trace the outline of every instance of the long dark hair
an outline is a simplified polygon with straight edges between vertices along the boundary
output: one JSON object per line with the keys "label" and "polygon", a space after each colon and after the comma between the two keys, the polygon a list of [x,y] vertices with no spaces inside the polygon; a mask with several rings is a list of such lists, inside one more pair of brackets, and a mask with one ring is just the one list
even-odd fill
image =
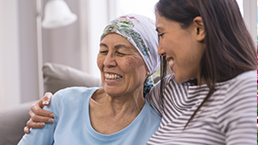
{"label": "long dark hair", "polygon": [[207,95],[192,115],[186,124],[184,130],[190,122],[194,117],[198,111],[209,98],[215,91],[215,84],[218,82],[222,82],[231,79],[244,72],[256,69],[256,56],[255,47],[250,35],[245,25],[238,6],[237,2],[234,0],[160,0],[155,7],[155,12],[162,16],[166,18],[180,23],[182,28],[187,28],[192,23],[194,18],[198,16],[202,17],[203,22],[206,34],[205,41],[206,45],[206,49],[201,59],[200,66],[200,74],[199,78],[203,79],[207,84],[209,91]]}

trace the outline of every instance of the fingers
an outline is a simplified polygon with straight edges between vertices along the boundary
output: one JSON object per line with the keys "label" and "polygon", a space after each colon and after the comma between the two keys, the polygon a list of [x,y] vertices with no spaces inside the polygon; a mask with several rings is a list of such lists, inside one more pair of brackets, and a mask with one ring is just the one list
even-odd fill
{"label": "fingers", "polygon": [[[47,111],[42,109],[43,107],[49,105],[52,95],[52,93],[47,92],[44,97],[37,102],[31,106],[31,110],[34,114],[46,117],[50,117],[54,118],[55,114],[49,111]],[[33,117],[32,115],[30,114],[31,117]]]}
{"label": "fingers", "polygon": [[33,104],[31,107],[31,110],[32,112],[30,116],[33,117],[34,114],[46,117],[50,117],[54,118],[55,114],[54,116],[54,113],[50,112],[51,111],[44,110],[36,103],[37,104]]}
{"label": "fingers", "polygon": [[[42,122],[49,123],[53,123],[54,122],[53,118],[52,118],[48,116],[47,117],[34,114],[31,110],[29,113],[29,114],[31,117],[29,121],[27,122],[32,121],[35,123]],[[32,126],[28,126],[32,128],[38,128],[36,127]]]}
{"label": "fingers", "polygon": [[[45,123],[44,122],[33,122],[31,118],[29,121],[27,121],[27,124],[26,124],[27,126],[25,128],[28,128],[26,129],[27,132],[27,129],[29,129],[29,128],[43,128],[45,126]],[[25,130],[25,129],[24,130]],[[24,131],[25,132],[25,131]],[[29,131],[30,132],[30,131]]]}
{"label": "fingers", "polygon": [[27,126],[25,126],[24,129],[24,133],[29,134],[30,132],[30,128]]}
{"label": "fingers", "polygon": [[43,110],[43,107],[49,105],[50,102],[53,95],[49,92],[46,92],[48,93],[45,93],[44,97],[37,102],[31,106],[31,112],[30,110],[29,114],[31,118],[27,122],[27,126],[24,127],[24,133],[29,134],[30,132],[30,128],[43,128],[45,125],[45,123],[53,123],[54,121],[55,120],[51,119],[55,117],[54,113],[53,113],[49,111]]}
{"label": "fingers", "polygon": [[40,101],[40,107],[43,108],[44,106],[48,106],[50,102],[53,95],[51,92],[46,92],[43,98],[41,100],[43,101]]}

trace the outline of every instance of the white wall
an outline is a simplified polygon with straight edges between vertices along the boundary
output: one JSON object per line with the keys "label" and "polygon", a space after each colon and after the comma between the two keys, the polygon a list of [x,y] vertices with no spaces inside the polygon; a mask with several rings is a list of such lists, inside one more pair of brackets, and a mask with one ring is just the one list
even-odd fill
{"label": "white wall", "polygon": [[243,0],[244,14],[244,18],[247,28],[249,31],[256,47],[257,44],[257,1],[255,0]]}
{"label": "white wall", "polygon": [[[38,99],[38,98],[43,96],[43,94],[39,95],[38,78],[37,48],[36,13],[36,0],[0,0],[0,109],[16,106],[16,105]],[[49,30],[43,30],[43,55],[42,53],[43,62],[51,62],[64,64],[81,70],[80,32],[79,23],[78,21],[71,25],[57,29]],[[71,10],[79,16],[79,7],[78,0],[66,0]],[[42,0],[42,8],[48,0]]]}
{"label": "white wall", "polygon": [[20,92],[21,98],[21,103],[23,103],[38,99],[39,98],[38,77],[37,51],[37,41],[36,24],[36,0],[17,0],[18,2],[18,13],[19,21],[17,22],[19,26],[19,44],[20,50],[19,55],[20,63],[19,61],[20,69],[20,80],[21,94]]}
{"label": "white wall", "polygon": [[[99,71],[96,64],[96,60],[99,47],[99,39],[103,29],[108,22],[113,19],[119,16],[124,14],[135,13],[144,15],[155,19],[154,6],[158,0],[129,0],[131,1],[125,0],[90,0],[86,1],[84,0],[80,0],[80,4],[81,22],[80,20],[81,34],[82,66],[83,71],[87,72],[96,77],[99,77]],[[245,22],[254,42],[256,43],[256,0],[237,0],[240,6],[241,13],[243,14]],[[137,3],[137,5],[134,4]]]}
{"label": "white wall", "polygon": [[[80,28],[80,6],[79,1],[81,0],[65,0],[71,11],[77,15],[79,19],[75,22],[67,26],[62,27],[53,29],[42,29],[43,41],[43,62],[50,62],[57,63],[69,66],[80,70],[81,68],[81,62],[80,33],[81,35]],[[44,8],[46,4],[49,0],[42,0],[42,12],[44,12]],[[42,18],[44,18],[44,13],[42,13]]]}
{"label": "white wall", "polygon": [[1,0],[0,3],[0,109],[4,108],[11,107],[18,105],[20,102],[20,71],[19,58],[20,60],[19,53],[19,43],[18,16],[18,0],[11,0],[5,1]]}
{"label": "white wall", "polygon": [[[100,37],[106,25],[113,19],[123,14],[136,13],[148,16],[154,18],[154,5],[158,0],[130,0],[132,1],[123,0],[80,0],[80,12],[81,18],[80,23],[81,35],[82,65],[82,70],[96,77],[100,78],[100,73],[96,63],[97,59],[97,55],[99,50]],[[142,8],[143,4],[145,6],[144,9]],[[137,5],[134,4],[137,2]]]}
{"label": "white wall", "polygon": [[126,0],[114,0],[116,3],[116,17],[121,15],[128,14],[132,13],[139,14],[152,18],[154,21],[155,19],[155,14],[154,7],[155,5],[159,0]]}
{"label": "white wall", "polygon": [[[35,0],[0,0],[0,109],[17,105],[21,103],[39,99],[38,90],[37,65],[36,24],[36,7]],[[78,21],[71,25],[62,28],[50,30],[43,30],[43,58],[44,62],[52,62],[64,64],[84,71],[96,77],[99,77],[99,71],[96,64],[96,60],[99,47],[100,37],[104,28],[109,22],[112,19],[122,14],[133,13],[139,13],[144,15],[153,15],[152,10],[156,0],[143,0],[137,1],[142,5],[151,4],[150,12],[146,14],[147,10],[141,12],[137,9],[132,8],[129,4],[124,4],[124,9],[117,5],[125,0],[66,0],[66,1],[73,12],[78,15]],[[256,27],[256,7],[257,5],[255,0],[237,0],[243,2],[244,19],[256,45],[257,28]],[[43,6],[49,0],[43,0]]]}
{"label": "white wall", "polygon": [[87,6],[88,8],[88,2],[85,0],[79,0],[79,6],[80,12],[79,10],[80,16],[79,22],[80,28],[80,41],[81,59],[81,69],[85,72],[89,72],[89,63],[90,61],[88,57],[89,53],[88,46],[88,15],[88,11]]}
{"label": "white wall", "polygon": [[[23,1],[19,1],[19,27],[20,35],[19,33],[20,47],[20,63],[21,67],[20,71],[21,77],[21,103],[27,102],[38,99],[45,94],[39,92],[39,87],[44,85],[39,85],[38,73],[38,69],[37,44],[37,30],[36,15],[37,17],[36,8],[36,0],[25,0]],[[81,62],[80,39],[79,24],[78,21],[70,25],[55,29],[42,29],[42,58],[43,63],[48,62],[57,63],[67,65],[73,67],[77,69],[81,69]],[[78,15],[79,10],[78,7],[79,7],[78,0],[65,0],[72,11]],[[42,0],[42,18],[44,18],[44,8],[48,0]],[[41,74],[39,77],[43,77]],[[40,68],[43,66],[39,66]]]}
{"label": "white wall", "polygon": [[[100,72],[97,66],[97,55],[99,51],[99,49],[100,37],[105,27],[108,23],[109,22],[108,7],[108,1],[110,0],[89,0],[86,2],[82,0],[79,2],[81,3],[80,7],[81,11],[81,18],[82,16],[81,24],[80,26],[83,31],[80,32],[85,33],[87,32],[87,35],[83,34],[80,36],[82,36],[81,40],[82,42],[81,48],[83,53],[85,54],[82,60],[82,65],[83,71],[87,72],[95,77],[100,78]],[[86,51],[83,50],[85,49]]]}

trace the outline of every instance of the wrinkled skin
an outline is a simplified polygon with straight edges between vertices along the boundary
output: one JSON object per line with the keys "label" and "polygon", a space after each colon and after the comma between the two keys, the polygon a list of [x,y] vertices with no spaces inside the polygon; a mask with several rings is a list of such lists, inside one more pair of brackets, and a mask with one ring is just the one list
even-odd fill
{"label": "wrinkled skin", "polygon": [[[149,73],[145,64],[142,58],[134,46],[127,40],[123,37],[117,34],[111,33],[104,37],[100,44],[100,48],[99,53],[97,59],[97,64],[101,73],[102,86],[107,94],[112,96],[115,101],[115,98],[119,98],[128,102],[132,95],[134,100],[138,104],[143,104],[139,106],[137,104],[138,112],[140,111],[145,101],[142,95],[143,85],[145,80]],[[49,105],[52,95],[51,93],[46,93],[45,96],[36,103],[31,106],[31,110],[29,114],[31,118],[27,123],[27,125],[24,129],[24,133],[30,133],[30,128],[43,128],[45,125],[45,123],[53,123],[54,113],[41,109],[45,106]],[[117,74],[123,77],[115,81],[108,81],[105,77],[105,73]]]}

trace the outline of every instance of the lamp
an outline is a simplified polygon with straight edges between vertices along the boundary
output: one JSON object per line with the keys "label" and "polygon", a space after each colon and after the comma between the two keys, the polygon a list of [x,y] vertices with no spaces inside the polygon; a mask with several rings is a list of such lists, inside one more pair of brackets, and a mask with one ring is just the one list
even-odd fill
{"label": "lamp", "polygon": [[71,24],[77,20],[77,15],[76,15],[73,13],[71,11],[68,6],[64,0],[52,0],[48,1],[45,7],[44,15],[44,19],[42,23],[42,27],[45,28],[49,29],[50,28],[55,28],[65,26]]}
{"label": "lamp", "polygon": [[56,28],[64,26],[71,24],[77,20],[77,16],[71,12],[68,6],[65,2],[64,0],[49,0],[46,5],[45,8],[45,14],[43,22],[42,23],[41,10],[41,6],[42,0],[36,0],[36,8],[37,14],[36,21],[36,25],[37,31],[36,29],[37,43],[37,56],[38,76],[38,85],[39,99],[43,94],[43,79],[42,68],[43,64],[42,39],[42,27],[45,28]]}

